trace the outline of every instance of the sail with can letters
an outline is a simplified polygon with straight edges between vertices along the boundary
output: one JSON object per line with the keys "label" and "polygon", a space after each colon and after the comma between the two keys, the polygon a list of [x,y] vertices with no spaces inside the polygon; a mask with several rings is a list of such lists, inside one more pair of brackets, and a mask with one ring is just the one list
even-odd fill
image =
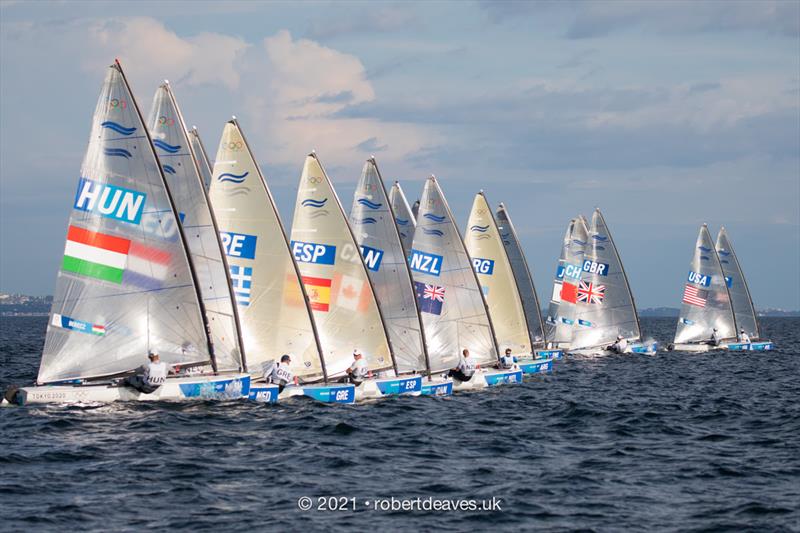
{"label": "sail with can letters", "polygon": [[42,384],[68,380],[104,377],[131,371],[145,362],[148,350],[158,350],[163,361],[170,365],[214,364],[213,347],[207,334],[203,308],[178,216],[143,119],[120,65],[117,61],[108,70],[94,114],[90,139],[82,165],[73,207],[68,224],[67,240],[55,290],[37,382]]}
{"label": "sail with can letters", "polygon": [[212,340],[214,344],[218,370],[240,370],[245,367],[237,311],[233,304],[233,295],[217,226],[186,129],[185,123],[170,85],[166,81],[157,90],[147,122],[152,139],[183,228],[205,309]]}
{"label": "sail with can letters", "polygon": [[369,158],[365,164],[355,192],[350,215],[350,224],[357,242],[361,248],[363,258],[373,285],[393,351],[399,374],[424,371],[427,367],[420,319],[417,307],[414,287],[401,241],[400,231],[402,226],[398,226],[395,220],[397,216],[392,209],[381,176],[374,158]]}
{"label": "sail with can letters", "polygon": [[343,209],[330,181],[316,155],[312,153],[306,157],[298,189],[291,232],[291,247],[308,296],[316,325],[328,377],[342,376],[353,361],[353,350],[360,349],[370,371],[382,371],[394,368],[390,344],[367,270]]}
{"label": "sail with can letters", "polygon": [[189,133],[192,150],[196,160],[205,189],[208,191],[210,187],[213,170],[213,166],[209,159],[204,145],[200,137],[197,127],[193,126]]}
{"label": "sail with can letters", "polygon": [[487,366],[495,365],[498,360],[497,345],[485,302],[469,256],[448,205],[436,179],[430,176],[424,185],[410,257],[410,266],[414,282],[427,345],[431,372],[438,373],[456,366],[462,349],[468,348],[475,363]]}
{"label": "sail with can letters", "polygon": [[715,247],[718,254],[731,300],[737,328],[745,331],[751,340],[760,339],[760,329],[749,288],[737,257],[729,238],[726,230],[723,226],[718,233]]}
{"label": "sail with can letters", "polygon": [[711,337],[713,328],[717,328],[720,339],[736,338],[736,324],[730,297],[720,261],[706,224],[702,225],[698,234],[688,275],[683,285],[683,298],[674,340],[675,343],[695,343],[705,341]]}
{"label": "sail with can letters", "polygon": [[407,257],[410,252],[416,225],[415,217],[410,207],[399,182],[395,181],[389,193],[389,201],[394,215],[404,252]]}
{"label": "sail with can letters", "polygon": [[212,181],[209,195],[216,214],[239,314],[249,370],[258,373],[271,361],[277,360],[284,354],[292,354],[292,372],[307,382],[324,378],[321,357],[307,303],[279,215],[270,191],[236,118],[226,122],[216,156]]}
{"label": "sail with can letters", "polygon": [[529,334],[527,321],[513,271],[498,228],[490,207],[482,190],[475,197],[467,224],[464,242],[483,292],[497,340],[501,353],[510,347],[513,355],[528,356],[533,355],[533,344]]}

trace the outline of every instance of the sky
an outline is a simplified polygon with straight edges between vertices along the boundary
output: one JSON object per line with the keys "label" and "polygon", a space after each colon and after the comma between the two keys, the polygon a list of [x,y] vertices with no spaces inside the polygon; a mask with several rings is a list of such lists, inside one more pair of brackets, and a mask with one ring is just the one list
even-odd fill
{"label": "sky", "polygon": [[475,192],[483,188],[491,203],[505,202],[521,238],[541,299],[547,301],[565,228],[572,217],[601,207],[621,254],[639,307],[678,306],[699,226],[706,221],[714,236],[721,224],[727,228],[758,308],[800,309],[800,3],[792,1],[724,2],[624,2],[603,0],[563,2],[294,2],[28,2],[0,0],[0,292],[52,295],[95,103],[108,65],[119,57],[145,115],[160,81],[169,78],[187,121],[197,126],[213,158],[225,121],[235,114],[246,134],[288,225],[305,154],[316,149],[348,211],[364,159],[374,154],[387,183],[398,179],[413,202],[428,175],[435,173],[463,230]]}

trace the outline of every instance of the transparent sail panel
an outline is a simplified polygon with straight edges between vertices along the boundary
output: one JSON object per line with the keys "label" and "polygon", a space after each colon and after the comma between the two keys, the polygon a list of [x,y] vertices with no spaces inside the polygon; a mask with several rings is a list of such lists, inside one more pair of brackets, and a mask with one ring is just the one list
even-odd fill
{"label": "transparent sail panel", "polygon": [[501,354],[509,347],[514,355],[530,356],[533,350],[525,314],[510,262],[507,255],[495,219],[482,191],[476,195],[468,220],[464,241],[486,301],[497,341]]}
{"label": "transparent sail panel", "polygon": [[147,350],[156,349],[167,364],[209,363],[211,357],[197,293],[179,228],[154,151],[141,116],[119,66],[114,64],[108,71],[92,121],[92,132],[79,176],[67,231],[67,240],[58,276],[38,379],[40,383],[108,375],[132,370],[147,362]]}
{"label": "transparent sail panel", "polygon": [[316,156],[312,154],[306,158],[298,190],[291,233],[291,245],[314,316],[329,378],[343,375],[353,360],[353,349],[359,349],[371,370],[376,371],[392,368],[393,364],[386,333],[365,266],[347,220],[329,179],[323,170]]}
{"label": "transparent sail panel", "polygon": [[234,295],[239,314],[249,371],[260,372],[263,366],[285,354],[292,354],[292,371],[298,376],[308,380],[322,377],[321,361],[308,309],[281,222],[270,193],[237,122],[232,119],[225,126],[216,157],[210,193],[228,263]]}
{"label": "transparent sail panel", "polygon": [[238,329],[232,301],[232,296],[221,245],[216,226],[180,111],[170,87],[165,83],[157,90],[147,123],[149,127],[154,146],[182,224],[188,248],[194,266],[197,282],[204,305],[219,370],[241,370],[243,366]]}
{"label": "transparent sail panel", "polygon": [[407,257],[410,252],[416,226],[416,221],[406,198],[399,183],[395,182],[392,187],[389,194],[389,201],[395,216],[397,227],[405,254]]}
{"label": "transparent sail panel", "polygon": [[204,186],[207,192],[209,190],[213,171],[213,166],[210,161],[204,145],[199,135],[197,128],[193,127],[189,132],[189,134],[192,150],[196,160]]}
{"label": "transparent sail panel", "polygon": [[[541,347],[545,343],[543,322],[538,298],[531,273],[516,232],[507,209],[504,205],[500,204],[496,212],[496,218],[499,232],[511,266],[526,318],[529,335],[535,348]],[[496,329],[498,323],[493,320]]]}
{"label": "transparent sail panel", "polygon": [[420,204],[410,260],[410,265],[415,285],[432,372],[438,372],[455,367],[462,349],[467,348],[477,363],[489,365],[497,362],[497,350],[483,298],[460,234],[439,185],[433,177],[426,181]]}
{"label": "transparent sail panel", "polygon": [[398,231],[404,226],[397,227],[382,180],[374,160],[368,160],[365,164],[355,194],[350,216],[350,224],[363,256],[383,317],[399,373],[403,373],[426,370],[426,366],[420,322],[415,301],[415,292]]}
{"label": "transparent sail panel", "polygon": [[728,288],[738,329],[743,329],[752,340],[760,337],[758,322],[748,286],[734,250],[725,229],[721,227],[716,242],[716,248]]}
{"label": "transparent sail panel", "polygon": [[719,337],[723,339],[735,337],[735,324],[730,300],[719,260],[707,226],[703,224],[698,236],[689,270],[682,287],[682,304],[674,341],[676,343],[691,343],[710,339],[713,328],[717,328]]}
{"label": "transparent sail panel", "polygon": [[619,334],[629,340],[639,340],[641,335],[632,294],[616,246],[599,209],[593,213],[589,242],[582,264],[582,272],[578,282],[573,335],[571,343],[571,349],[602,347],[613,343]]}

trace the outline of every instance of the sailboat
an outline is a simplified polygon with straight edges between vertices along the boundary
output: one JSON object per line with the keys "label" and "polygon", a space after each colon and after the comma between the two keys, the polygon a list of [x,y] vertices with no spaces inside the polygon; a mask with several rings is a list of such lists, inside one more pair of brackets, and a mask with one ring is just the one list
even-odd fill
{"label": "sailboat", "polygon": [[421,394],[422,376],[399,376],[390,340],[366,265],[342,207],[330,181],[315,153],[311,153],[306,158],[299,184],[291,233],[291,247],[308,297],[316,326],[328,379],[347,379],[346,371],[354,360],[354,352],[358,351],[362,354],[373,377],[356,386],[356,401],[396,394]]}
{"label": "sailboat", "polygon": [[449,207],[435,177],[431,176],[425,184],[420,204],[410,258],[410,266],[414,280],[428,353],[431,373],[440,374],[457,366],[462,349],[469,349],[472,358],[482,368],[467,382],[454,381],[454,390],[476,389],[507,383],[521,382],[522,370],[494,370],[499,363],[497,342],[485,301],[470,258]]}
{"label": "sailboat", "polygon": [[[682,303],[674,340],[668,349],[695,352],[704,352],[710,349],[724,348],[727,339],[735,343],[737,327],[730,296],[720,260],[706,224],[702,224],[696,242],[688,276],[684,284]],[[713,346],[708,343],[715,328],[722,342],[720,346]]]}
{"label": "sailboat", "polygon": [[[83,163],[67,231],[67,240],[57,281],[36,385],[7,392],[6,398],[19,404],[53,402],[65,403],[198,398],[237,398],[248,392],[250,382],[248,374],[220,371],[194,266],[177,210],[144,121],[118,60],[109,67],[94,114],[91,135]],[[121,384],[119,380],[146,362],[148,350],[158,350],[163,362],[176,368],[208,367],[208,373],[171,376],[155,392],[144,394]],[[223,366],[232,366],[230,359],[224,359]],[[230,351],[226,356],[235,358],[238,352]]]}
{"label": "sailboat", "polygon": [[327,375],[309,304],[278,212],[268,186],[235,116],[225,125],[216,156],[210,194],[219,223],[222,240],[229,265],[235,301],[239,312],[249,369],[254,377],[249,396],[252,400],[270,402],[278,401],[278,386],[265,384],[260,378],[269,367],[284,354],[291,355],[291,370],[303,384],[299,387],[286,387],[281,396],[307,395],[323,402],[351,403],[356,399],[353,385],[327,383]]}
{"label": "sailboat", "polygon": [[773,349],[773,343],[769,341],[760,341],[761,334],[759,324],[748,285],[735,252],[725,229],[723,226],[718,233],[715,248],[718,255],[730,297],[736,323],[739,330],[744,330],[750,339],[749,343],[740,342],[728,343],[727,348],[734,351],[765,351]]}
{"label": "sailboat", "polygon": [[409,256],[416,226],[416,221],[405,195],[399,183],[395,181],[389,193],[389,203],[394,214],[395,220],[405,256]]}
{"label": "sailboat", "polygon": [[570,353],[586,355],[607,355],[611,352],[605,348],[615,342],[619,334],[629,342],[627,352],[654,354],[657,350],[657,343],[653,342],[646,343],[636,342],[641,340],[641,328],[634,300],[622,262],[609,229],[600,210],[596,208],[593,214],[589,235],[590,241],[586,249],[576,292],[576,312],[570,349]]}
{"label": "sailboat", "polygon": [[[507,255],[522,304],[529,334],[533,346],[535,359],[560,359],[564,356],[562,350],[545,348],[546,344],[545,333],[538,296],[535,288],[530,270],[508,210],[504,204],[500,203],[496,213],[497,227]],[[537,362],[530,362],[521,357],[519,363],[524,372],[532,372],[538,369]]]}
{"label": "sailboat", "polygon": [[517,285],[512,267],[497,224],[484,194],[481,190],[475,197],[468,220],[464,242],[483,293],[501,354],[510,348],[513,358],[524,361],[526,373],[542,373],[552,370],[552,359],[534,361],[534,341],[531,336],[527,317]]}
{"label": "sailboat", "polygon": [[189,132],[189,136],[192,150],[206,191],[208,191],[210,187],[213,171],[213,165],[209,159],[203,143],[200,137],[199,132],[196,126],[193,126]]}
{"label": "sailboat", "polygon": [[417,306],[415,289],[402,243],[401,230],[406,229],[410,219],[400,217],[394,213],[375,160],[371,158],[366,161],[356,189],[350,215],[350,224],[360,249],[379,304],[396,363],[397,371],[400,376],[415,375],[423,371],[427,377],[422,386],[421,393],[437,395],[447,395],[452,393],[452,380],[445,382],[431,382],[427,350],[422,333],[422,323]]}

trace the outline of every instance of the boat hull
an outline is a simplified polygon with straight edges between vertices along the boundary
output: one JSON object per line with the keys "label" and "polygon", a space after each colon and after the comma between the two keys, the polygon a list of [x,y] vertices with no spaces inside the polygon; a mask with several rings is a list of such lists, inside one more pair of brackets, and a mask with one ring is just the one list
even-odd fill
{"label": "boat hull", "polygon": [[422,382],[421,395],[430,396],[447,396],[452,395],[454,383],[452,379],[448,378],[443,380],[433,380],[423,379]]}
{"label": "boat hull", "polygon": [[453,380],[453,392],[462,392],[474,390],[480,390],[489,387],[510,384],[521,383],[523,372],[519,369],[511,369],[509,370],[498,370],[482,371],[476,372],[470,380],[466,382],[462,382],[456,379]]}
{"label": "boat hull", "polygon": [[524,374],[543,374],[552,372],[553,366],[553,358],[541,360],[537,359],[523,359],[518,361],[517,364]]}
{"label": "boat hull", "polygon": [[417,396],[421,394],[422,388],[422,376],[406,376],[386,378],[368,379],[356,387],[356,401],[360,401],[398,395],[410,395]]}
{"label": "boat hull", "polygon": [[671,351],[680,351],[696,353],[704,353],[709,351],[713,349],[716,350],[724,349],[723,346],[712,346],[707,344],[687,343],[678,343],[669,345],[668,348]]}
{"label": "boat hull", "polygon": [[[658,342],[652,342],[650,343],[634,343],[629,345],[624,354],[634,354],[656,355],[658,348]],[[618,353],[601,347],[594,347],[596,348],[591,348],[572,350],[568,353],[572,355],[577,355],[595,357],[600,357],[614,355]]]}
{"label": "boat hull", "polygon": [[727,349],[731,351],[770,351],[774,349],[774,344],[770,341],[766,341],[762,342],[740,343],[733,343],[727,345]]}
{"label": "boat hull", "polygon": [[356,388],[354,384],[346,384],[332,384],[310,385],[301,387],[303,395],[311,398],[317,401],[325,403],[354,404],[356,400]]}
{"label": "boat hull", "polygon": [[535,359],[551,359],[558,360],[563,358],[564,354],[563,350],[557,349],[550,349],[546,350],[535,350]]}

